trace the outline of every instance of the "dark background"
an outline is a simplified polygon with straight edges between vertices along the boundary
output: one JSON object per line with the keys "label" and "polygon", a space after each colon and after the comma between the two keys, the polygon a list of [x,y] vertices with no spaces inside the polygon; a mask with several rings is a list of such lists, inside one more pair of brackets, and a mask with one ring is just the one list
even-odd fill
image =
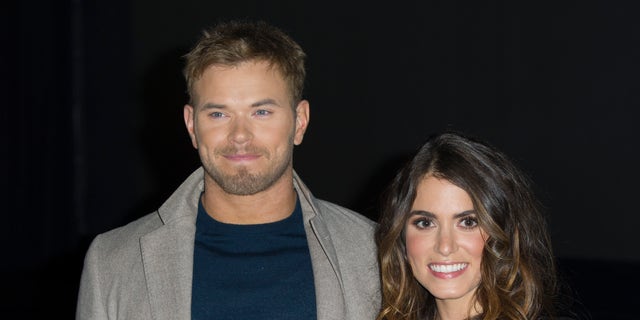
{"label": "dark background", "polygon": [[94,236],[155,210],[198,164],[196,151],[192,149],[181,116],[186,99],[181,57],[199,37],[202,28],[229,18],[261,18],[286,30],[308,53],[308,78],[305,96],[312,103],[311,122],[303,143],[295,152],[294,167],[316,195],[377,218],[378,196],[398,167],[430,134],[447,129],[460,130],[489,141],[512,157],[536,182],[536,189],[550,216],[550,228],[563,275],[592,319],[635,319],[634,303],[638,300],[640,253],[636,236],[640,223],[637,201],[639,188],[638,113],[640,102],[639,2],[601,1],[470,2],[442,1],[397,1],[380,3],[337,1],[250,1],[57,0],[14,1],[0,3],[0,23],[2,32],[0,134],[2,237],[2,287],[5,295],[0,308],[0,318],[74,317],[77,288],[85,250]]}

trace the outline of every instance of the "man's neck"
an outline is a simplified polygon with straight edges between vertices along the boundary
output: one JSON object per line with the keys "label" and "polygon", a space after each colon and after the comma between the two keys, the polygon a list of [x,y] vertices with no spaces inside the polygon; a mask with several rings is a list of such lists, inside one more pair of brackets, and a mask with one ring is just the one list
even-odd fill
{"label": "man's neck", "polygon": [[257,193],[253,195],[241,196],[227,193],[211,180],[205,178],[205,191],[202,197],[204,207],[209,215],[216,220],[220,222],[232,224],[260,224],[273,222],[282,220],[286,218],[293,212],[296,202],[296,193],[293,186],[293,174],[286,174],[266,190]]}

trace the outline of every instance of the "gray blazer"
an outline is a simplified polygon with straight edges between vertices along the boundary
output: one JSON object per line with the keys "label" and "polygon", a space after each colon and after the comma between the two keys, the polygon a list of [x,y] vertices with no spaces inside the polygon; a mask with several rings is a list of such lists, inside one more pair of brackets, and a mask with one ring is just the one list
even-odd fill
{"label": "gray blazer", "polygon": [[[182,184],[158,210],[124,226],[99,235],[94,239],[86,255],[81,280],[75,319],[165,319],[169,320],[190,319],[195,225],[199,197],[203,189],[203,169],[199,168]],[[294,184],[301,204],[314,275],[318,320],[374,319],[380,307],[380,288],[375,244],[373,238],[375,223],[354,212],[334,204],[314,198],[294,171]]]}

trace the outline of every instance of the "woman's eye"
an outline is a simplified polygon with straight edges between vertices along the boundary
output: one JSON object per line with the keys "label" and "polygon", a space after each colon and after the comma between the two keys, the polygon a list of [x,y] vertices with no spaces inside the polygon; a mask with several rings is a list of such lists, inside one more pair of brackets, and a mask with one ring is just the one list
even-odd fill
{"label": "woman's eye", "polygon": [[424,219],[417,219],[413,221],[413,225],[414,225],[419,229],[424,229],[429,227],[433,224],[432,223],[430,220]]}
{"label": "woman's eye", "polygon": [[469,229],[475,228],[478,224],[478,222],[476,218],[472,217],[466,217],[462,219],[460,223],[462,227]]}

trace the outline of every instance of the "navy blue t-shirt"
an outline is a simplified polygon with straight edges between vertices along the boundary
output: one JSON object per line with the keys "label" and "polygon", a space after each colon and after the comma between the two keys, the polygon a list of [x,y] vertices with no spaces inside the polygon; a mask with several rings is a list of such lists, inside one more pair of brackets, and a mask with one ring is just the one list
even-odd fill
{"label": "navy blue t-shirt", "polygon": [[210,217],[200,202],[197,213],[192,291],[192,319],[262,319],[316,319],[315,290],[310,256],[299,201],[294,211],[287,219],[271,223],[252,225],[240,225],[221,223]]}

